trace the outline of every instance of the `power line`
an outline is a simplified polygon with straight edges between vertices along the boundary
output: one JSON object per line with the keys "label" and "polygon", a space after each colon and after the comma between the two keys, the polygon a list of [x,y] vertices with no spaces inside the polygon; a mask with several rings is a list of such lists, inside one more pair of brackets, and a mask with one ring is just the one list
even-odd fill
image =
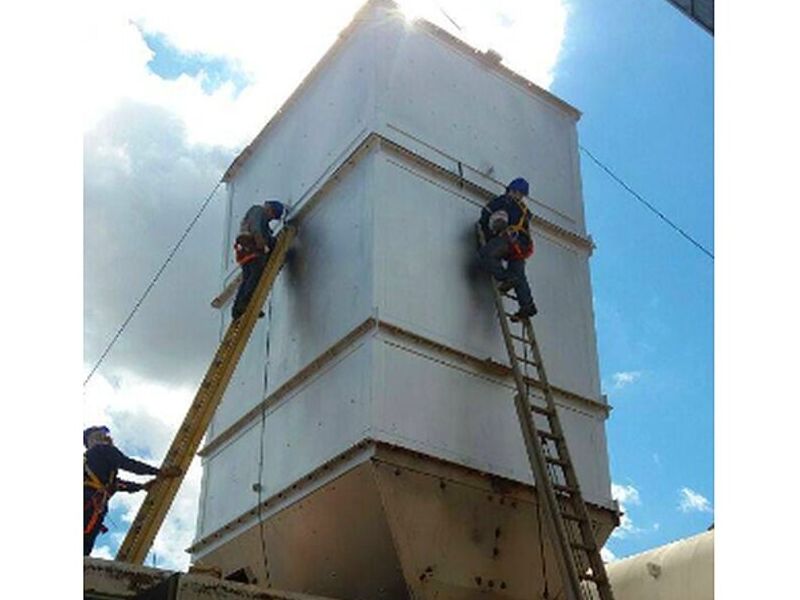
{"label": "power line", "polygon": [[221,178],[214,187],[175,245],[169,253],[166,259],[160,267],[140,297],[95,364],[84,381],[83,386],[85,387],[134,316],[143,302],[157,282],[163,272],[168,265],[187,236],[209,204],[222,183]]}
{"label": "power line", "polygon": [[579,148],[594,162],[627,191],[669,225],[680,234],[713,260],[714,260],[714,255],[700,243],[684,230],[668,218],[658,209],[645,199],[628,185],[609,168],[598,159],[587,149],[583,146],[579,144]]}

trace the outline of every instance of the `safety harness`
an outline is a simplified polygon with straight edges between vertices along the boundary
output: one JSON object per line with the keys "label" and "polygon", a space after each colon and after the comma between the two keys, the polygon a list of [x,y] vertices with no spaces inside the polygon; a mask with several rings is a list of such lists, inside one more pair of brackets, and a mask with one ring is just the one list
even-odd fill
{"label": "safety harness", "polygon": [[243,265],[248,263],[257,258],[262,252],[258,249],[254,235],[248,232],[244,232],[237,236],[234,245],[236,260],[239,265]]}
{"label": "safety harness", "polygon": [[[529,228],[529,210],[525,203],[513,198],[512,198],[521,211],[521,216],[517,222],[508,226],[503,233],[508,239],[510,248],[509,259],[514,260],[525,260],[534,254],[534,246],[532,237]],[[523,244],[521,239],[524,235],[527,243]]]}
{"label": "safety harness", "polygon": [[116,472],[112,472],[108,484],[103,484],[97,475],[92,471],[88,465],[86,454],[84,454],[84,488],[89,488],[95,490],[91,497],[84,505],[84,511],[92,507],[92,515],[85,526],[84,531],[85,535],[91,533],[94,529],[99,524],[112,492]]}

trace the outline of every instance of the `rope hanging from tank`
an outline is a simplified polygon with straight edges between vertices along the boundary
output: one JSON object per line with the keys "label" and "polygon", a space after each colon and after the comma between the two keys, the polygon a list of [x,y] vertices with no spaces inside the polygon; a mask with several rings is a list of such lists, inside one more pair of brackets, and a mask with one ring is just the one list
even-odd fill
{"label": "rope hanging from tank", "polygon": [[[262,485],[264,458],[264,442],[266,422],[266,402],[261,402],[261,414],[258,467],[258,481],[257,485],[259,534],[261,547],[263,565],[265,576],[265,584],[270,588],[269,579],[269,570],[264,527],[262,512],[263,508],[262,491]],[[267,333],[265,342],[266,360],[264,375],[264,386],[262,397],[266,397],[268,382],[269,340],[269,333]],[[267,315],[268,323],[271,322],[272,302],[268,302]]]}

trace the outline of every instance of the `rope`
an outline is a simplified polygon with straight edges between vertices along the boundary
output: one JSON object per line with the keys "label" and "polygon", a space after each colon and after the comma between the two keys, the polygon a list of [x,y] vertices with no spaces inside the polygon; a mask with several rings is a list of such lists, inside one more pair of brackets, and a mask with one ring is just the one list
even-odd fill
{"label": "rope", "polygon": [[579,147],[584,153],[613,179],[627,191],[669,225],[681,235],[713,260],[714,260],[714,255],[680,227],[668,218],[659,210],[629,186],[612,171],[583,146],[579,144]]}
{"label": "rope", "polygon": [[137,301],[129,314],[117,331],[91,370],[83,383],[84,388],[85,387],[104,360],[118,339],[124,331],[166,268],[189,233],[201,216],[216,193],[223,181],[219,180],[183,233],[175,245],[169,253],[166,259],[156,273],[143,293]]}
{"label": "rope", "polygon": [[[259,450],[258,477],[257,492],[258,490],[258,506],[259,534],[261,546],[263,564],[267,586],[269,579],[269,571],[265,537],[264,525],[262,515],[262,477],[264,461],[264,443],[266,419],[266,403],[262,401],[261,414]],[[268,368],[270,344],[269,343],[270,337],[268,332],[266,336],[265,347],[266,361],[264,373],[264,387],[263,396],[266,397],[268,382]],[[272,309],[272,302],[269,301],[267,311],[268,313],[267,318],[271,323]]]}

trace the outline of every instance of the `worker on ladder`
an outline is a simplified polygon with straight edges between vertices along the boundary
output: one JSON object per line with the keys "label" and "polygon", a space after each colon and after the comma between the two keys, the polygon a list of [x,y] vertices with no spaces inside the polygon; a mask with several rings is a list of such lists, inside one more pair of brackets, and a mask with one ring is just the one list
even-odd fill
{"label": "worker on ladder", "polygon": [[[90,555],[97,537],[101,533],[108,530],[102,523],[108,510],[108,501],[116,491],[133,492],[149,489],[157,479],[175,477],[181,474],[180,468],[175,466],[160,469],[128,457],[115,447],[108,428],[104,426],[94,426],[84,430],[83,437],[84,445],[87,449],[84,456],[84,556]],[[120,469],[141,475],[155,475],[155,479],[143,484],[117,479],[117,473]]]}
{"label": "worker on ladder", "polygon": [[[508,184],[505,194],[496,197],[483,208],[479,222],[485,242],[478,250],[479,265],[497,280],[501,292],[507,292],[513,288],[519,305],[519,310],[511,319],[516,320],[533,316],[537,313],[525,271],[525,261],[533,254],[534,246],[530,230],[530,211],[523,198],[529,194],[529,183],[522,177],[515,179]],[[508,265],[503,267],[503,260]]]}
{"label": "worker on ladder", "polygon": [[[246,213],[241,222],[239,234],[236,239],[234,246],[236,260],[242,270],[242,281],[238,289],[232,308],[232,318],[237,319],[243,315],[260,279],[262,273],[267,263],[269,252],[275,247],[275,239],[270,226],[270,221],[282,219],[286,212],[286,207],[277,200],[269,199],[262,205],[253,205]],[[264,316],[262,311],[259,316]]]}

